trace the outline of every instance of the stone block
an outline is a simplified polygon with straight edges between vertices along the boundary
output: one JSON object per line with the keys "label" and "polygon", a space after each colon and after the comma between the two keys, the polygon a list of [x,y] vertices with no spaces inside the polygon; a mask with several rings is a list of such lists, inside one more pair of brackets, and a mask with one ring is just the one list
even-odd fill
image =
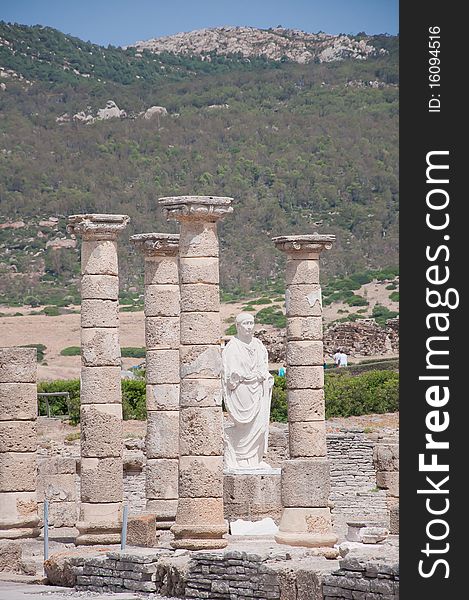
{"label": "stone block", "polygon": [[145,259],[145,270],[144,281],[145,285],[159,284],[168,285],[178,285],[179,281],[178,262],[178,256],[157,256]]}
{"label": "stone block", "polygon": [[323,326],[322,317],[318,316],[312,316],[310,317],[287,317],[287,339],[300,341],[305,340],[323,340]]}
{"label": "stone block", "polygon": [[211,524],[224,524],[223,501],[222,497],[212,498],[180,498],[178,502],[178,508],[176,520],[176,525],[183,524],[187,524],[190,526],[208,526]]}
{"label": "stone block", "polygon": [[323,366],[324,362],[323,345],[322,341],[310,340],[303,341],[290,341],[287,343],[286,354],[286,359],[287,365],[296,366]]}
{"label": "stone block", "polygon": [[325,412],[324,389],[295,389],[288,391],[288,416],[289,422],[308,421],[323,421],[325,417]]}
{"label": "stone block", "polygon": [[278,521],[282,513],[280,474],[275,473],[270,475],[238,474],[225,474],[223,480],[225,519],[240,518],[255,520],[271,516]]}
{"label": "stone block", "polygon": [[35,421],[4,421],[0,423],[0,453],[5,452],[35,452],[37,448],[37,434]]}
{"label": "stone block", "polygon": [[287,382],[287,387],[290,389],[320,389],[324,387],[324,366],[288,366],[286,374]]}
{"label": "stone block", "polygon": [[183,235],[180,236],[179,247],[179,253],[181,258],[192,257],[218,257],[218,238],[217,234],[216,223],[204,221],[185,222]]}
{"label": "stone block", "polygon": [[115,275],[83,275],[81,282],[81,296],[82,300],[100,299],[103,300],[112,300],[117,301],[119,294],[119,278]]}
{"label": "stone block", "polygon": [[0,383],[0,421],[21,420],[34,420],[37,416],[37,387],[35,383]]}
{"label": "stone block", "polygon": [[37,468],[36,459],[36,452],[7,453],[0,454],[0,492],[21,491],[36,491]]}
{"label": "stone block", "polygon": [[162,522],[174,521],[176,514],[177,510],[178,500],[156,499],[147,499],[146,508],[147,511],[155,514],[157,522]]}
{"label": "stone block", "polygon": [[146,499],[178,499],[178,461],[175,457],[174,459],[148,459],[146,469]]}
{"label": "stone block", "polygon": [[384,444],[378,443],[374,448],[373,458],[377,471],[399,471],[399,444]]}
{"label": "stone block", "polygon": [[377,487],[382,488],[388,490],[388,495],[395,497],[399,497],[399,472],[394,471],[390,472],[386,471],[378,471],[376,477]]}
{"label": "stone block", "polygon": [[221,351],[219,345],[181,345],[180,350],[180,372],[181,378],[194,378],[198,379],[203,378],[219,378],[222,370]]}
{"label": "stone block", "polygon": [[221,330],[220,316],[218,312],[193,312],[191,313],[181,312],[181,343],[187,345],[219,345],[221,337],[220,328]]}
{"label": "stone block", "polygon": [[222,413],[220,408],[202,407],[197,408],[189,407],[180,407],[180,452],[181,456],[204,456],[223,455],[223,428]]}
{"label": "stone block", "polygon": [[132,546],[145,547],[153,547],[157,545],[156,519],[154,514],[143,514],[141,515],[132,515],[128,517],[127,534],[127,544]]}
{"label": "stone block", "polygon": [[[218,258],[180,258],[180,279],[181,285],[198,283],[215,284],[219,284],[219,262]],[[181,302],[181,310],[185,310],[184,302]]]}
{"label": "stone block", "polygon": [[120,404],[122,399],[121,388],[121,370],[120,366],[90,367],[82,366],[81,373],[80,399],[81,405],[94,404]]}
{"label": "stone block", "polygon": [[101,299],[83,299],[81,305],[81,326],[84,328],[93,328],[97,327],[108,328],[117,328],[119,325],[119,312],[118,301]]}
{"label": "stone block", "polygon": [[36,348],[31,348],[12,347],[8,348],[0,348],[0,383],[36,383],[37,377],[37,352]]}
{"label": "stone block", "polygon": [[286,290],[285,299],[286,314],[290,317],[299,317],[322,316],[322,307],[317,295],[321,293],[321,289],[319,285],[307,284],[309,285],[289,285]]}
{"label": "stone block", "polygon": [[145,286],[144,301],[145,317],[178,317],[180,312],[180,299],[179,286],[172,284],[149,285]]}
{"label": "stone block", "polygon": [[282,468],[282,501],[284,506],[289,507],[314,507],[319,508],[328,506],[330,490],[330,470],[329,461],[324,458],[316,458],[318,459],[298,460],[288,460],[283,463]]}
{"label": "stone block", "polygon": [[179,317],[149,317],[145,319],[145,339],[147,351],[151,349],[165,348],[168,349],[178,349],[180,341],[180,321]]}
{"label": "stone block", "polygon": [[395,535],[399,535],[399,501],[395,501],[390,503],[389,507],[390,519],[390,524],[389,528],[390,530],[390,534]]}
{"label": "stone block", "polygon": [[150,384],[178,384],[180,379],[179,353],[179,349],[157,349],[147,350],[146,355],[146,381]]}
{"label": "stone block", "polygon": [[74,457],[65,457],[57,456],[53,457],[49,456],[45,457],[38,456],[38,478],[45,480],[56,475],[67,474],[71,474],[75,476],[77,469],[77,459]]}
{"label": "stone block", "polygon": [[[10,573],[24,574],[23,565],[22,546],[17,541],[4,540],[0,540],[0,573],[5,573],[12,574]],[[11,595],[8,591],[7,595]]]}
{"label": "stone block", "polygon": [[221,497],[223,490],[223,456],[181,456],[179,466],[179,495],[182,497]]}
{"label": "stone block", "polygon": [[119,339],[119,328],[91,328],[81,330],[82,353],[82,366],[96,367],[109,366],[120,366],[121,362]]}
{"label": "stone block", "polygon": [[147,459],[164,458],[178,458],[179,454],[179,411],[158,411],[160,412],[148,414],[147,425],[146,448]]}
{"label": "stone block", "polygon": [[289,438],[290,454],[291,458],[314,457],[323,457],[327,455],[325,422],[321,421],[312,421],[308,422],[294,422],[290,423],[290,431]]}
{"label": "stone block", "polygon": [[89,503],[81,502],[79,508],[79,521],[90,524],[95,524],[99,527],[100,525],[105,526],[112,523],[117,524],[122,522],[122,503]]}
{"label": "stone block", "polygon": [[122,457],[122,406],[119,404],[96,404],[94,405],[85,405],[81,406],[81,451],[82,457],[95,458]]}
{"label": "stone block", "polygon": [[[13,491],[9,492],[0,492],[0,529],[8,523],[9,526],[14,523],[25,526],[34,526],[37,520],[38,514],[37,496],[35,491],[23,492],[18,492]],[[0,538],[2,537],[0,533]]]}
{"label": "stone block", "polygon": [[203,312],[218,311],[220,307],[219,286],[215,284],[186,284],[181,286],[181,303],[184,307],[184,312]]}
{"label": "stone block", "polygon": [[123,473],[122,462],[120,458],[87,458],[83,457],[81,460],[81,502],[118,502],[122,501],[123,493]]}
{"label": "stone block", "polygon": [[55,502],[63,502],[65,501],[72,502],[76,500],[76,474],[59,474],[47,469],[49,460],[39,464],[37,484],[37,494],[39,502],[45,499]]}
{"label": "stone block", "polygon": [[[58,502],[51,502],[49,505],[49,525],[56,528],[65,527],[74,527],[78,520],[78,503],[75,501],[62,501]],[[38,506],[39,517],[43,522],[44,514],[44,506],[41,502]]]}
{"label": "stone block", "polygon": [[304,284],[319,284],[319,260],[306,260],[302,259],[298,260],[288,258],[286,266],[286,275],[285,277],[287,285]]}
{"label": "stone block", "polygon": [[222,407],[222,393],[220,379],[184,379],[181,381],[180,402],[180,407]]}
{"label": "stone block", "polygon": [[330,533],[332,525],[330,508],[289,508],[284,511],[284,519],[282,516],[281,531],[290,532],[299,532],[325,534]]}
{"label": "stone block", "polygon": [[110,240],[84,240],[82,244],[81,259],[81,271],[82,275],[118,275],[117,242]]}
{"label": "stone block", "polygon": [[[147,411],[172,410],[179,410],[179,402],[180,386],[176,384],[148,384],[146,387],[146,403]],[[147,378],[148,376],[148,370],[147,372]]]}

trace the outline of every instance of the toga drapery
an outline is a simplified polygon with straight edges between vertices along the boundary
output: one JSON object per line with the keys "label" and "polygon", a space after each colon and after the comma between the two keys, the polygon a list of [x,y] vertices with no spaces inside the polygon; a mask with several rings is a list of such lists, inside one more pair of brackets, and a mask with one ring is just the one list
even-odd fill
{"label": "toga drapery", "polygon": [[251,343],[246,343],[235,337],[228,342],[222,353],[223,371],[223,393],[225,405],[233,424],[226,427],[225,432],[225,465],[229,468],[253,468],[267,466],[262,460],[267,450],[271,399],[273,379],[268,370],[268,356],[266,348],[257,338],[252,338]]}

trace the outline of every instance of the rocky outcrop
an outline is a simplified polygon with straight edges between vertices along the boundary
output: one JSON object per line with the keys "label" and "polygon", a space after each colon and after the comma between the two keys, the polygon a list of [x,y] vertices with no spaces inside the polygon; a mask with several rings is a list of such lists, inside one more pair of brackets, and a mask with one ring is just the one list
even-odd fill
{"label": "rocky outcrop", "polygon": [[161,106],[151,106],[143,113],[143,117],[148,120],[153,118],[156,117],[163,116],[167,116],[168,113],[166,108]]}
{"label": "rocky outcrop", "polygon": [[177,54],[200,56],[210,61],[210,54],[225,55],[240,55],[246,58],[261,57],[276,61],[287,60],[298,63],[325,62],[347,59],[364,60],[371,56],[386,53],[386,50],[377,48],[372,45],[369,38],[358,40],[346,35],[330,35],[323,33],[307,33],[301,30],[287,29],[281,27],[265,30],[248,27],[222,27],[205,29],[137,42],[133,46],[140,52],[146,49],[155,53],[170,52]]}

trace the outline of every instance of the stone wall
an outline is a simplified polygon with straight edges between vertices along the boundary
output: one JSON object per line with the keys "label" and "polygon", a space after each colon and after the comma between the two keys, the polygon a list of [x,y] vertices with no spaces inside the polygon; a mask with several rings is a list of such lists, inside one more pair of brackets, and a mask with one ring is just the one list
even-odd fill
{"label": "stone wall", "polygon": [[[387,320],[385,328],[380,327],[373,319],[365,319],[352,322],[337,323],[324,329],[324,354],[331,357],[340,346],[350,356],[367,356],[397,354],[399,350],[399,318]],[[271,330],[261,329],[255,334],[264,344],[268,350],[270,362],[285,364],[286,330]]]}
{"label": "stone wall", "polygon": [[397,559],[393,562],[369,559],[346,558],[340,562],[340,569],[325,577],[323,583],[323,594],[324,600],[397,600],[399,596],[399,565]]}

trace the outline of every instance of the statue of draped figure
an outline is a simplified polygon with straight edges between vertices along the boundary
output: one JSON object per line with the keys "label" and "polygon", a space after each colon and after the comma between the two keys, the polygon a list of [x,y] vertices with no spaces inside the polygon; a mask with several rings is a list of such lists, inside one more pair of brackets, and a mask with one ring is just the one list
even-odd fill
{"label": "statue of draped figure", "polygon": [[225,428],[225,467],[229,469],[258,469],[271,468],[262,460],[267,453],[272,389],[274,380],[268,369],[268,353],[262,342],[253,336],[254,318],[250,313],[240,313],[236,318],[237,334],[227,343],[222,353],[222,382],[225,407],[229,415],[230,422]]}

